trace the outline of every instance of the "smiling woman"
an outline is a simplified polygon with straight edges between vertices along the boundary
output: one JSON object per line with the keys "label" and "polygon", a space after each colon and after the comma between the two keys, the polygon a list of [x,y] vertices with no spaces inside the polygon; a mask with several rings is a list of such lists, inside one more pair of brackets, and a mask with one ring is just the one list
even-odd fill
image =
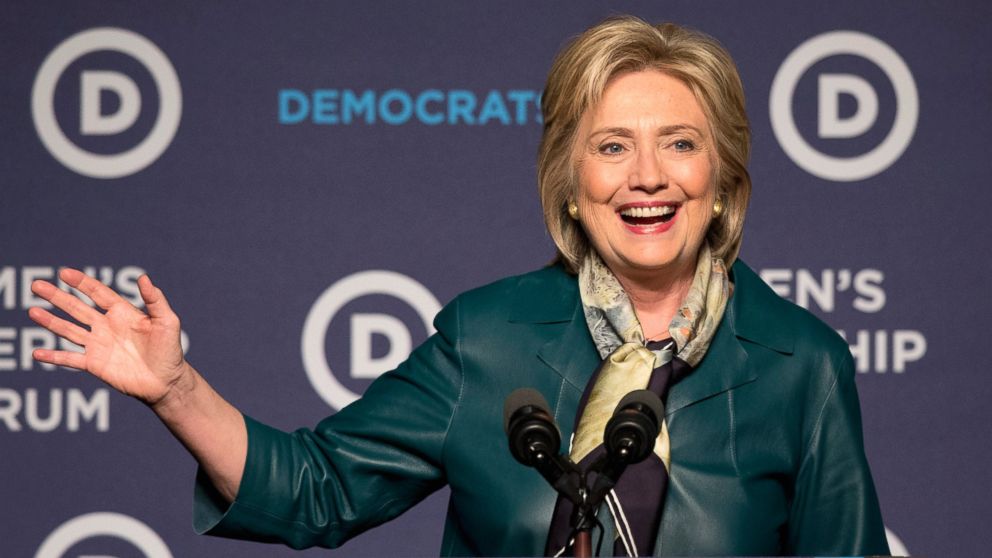
{"label": "smiling woman", "polygon": [[610,81],[599,102],[584,113],[577,135],[575,156],[579,169],[577,217],[596,252],[617,277],[630,297],[649,305],[652,294],[666,294],[671,308],[657,308],[657,320],[645,315],[652,310],[643,305],[638,315],[642,327],[658,334],[665,332],[674,309],[686,296],[694,274],[700,249],[711,221],[717,189],[715,179],[716,157],[707,119],[691,91],[680,81],[656,69],[621,74]]}
{"label": "smiling woman", "polygon": [[[706,237],[715,254],[731,267],[739,251],[745,214],[750,196],[751,180],[746,167],[750,150],[750,130],[744,106],[743,87],[732,59],[718,42],[704,34],[671,24],[651,26],[638,19],[622,17],[594,27],[576,39],[555,61],[542,102],[545,121],[545,130],[539,154],[539,185],[546,222],[558,248],[560,258],[569,269],[576,271],[588,250],[588,239],[570,219],[565,210],[579,182],[576,162],[589,148],[578,129],[602,109],[594,108],[618,80],[627,74],[653,71],[669,82],[655,93],[655,102],[677,102],[682,105],[657,106],[656,111],[666,110],[669,121],[652,133],[675,140],[679,132],[694,134],[696,141],[674,145],[675,150],[704,149],[715,167],[713,179],[721,215],[706,230]],[[692,112],[672,112],[686,107]]]}
{"label": "smiling woman", "polygon": [[[241,414],[206,383],[181,351],[179,319],[146,275],[137,284],[147,315],[98,281],[76,270],[62,270],[60,279],[90,297],[103,313],[46,281],[34,281],[31,290],[87,327],[82,327],[38,307],[30,310],[32,320],[84,348],[84,353],[37,349],[35,359],[88,371],[147,404],[199,462],[194,523],[199,532],[303,547],[336,545],[399,514],[445,484],[452,488],[442,549],[443,555],[559,555],[582,551],[576,528],[596,522],[609,552],[621,555],[859,555],[888,553],[880,513],[864,451],[852,359],[846,343],[812,315],[776,296],[737,256],[751,185],[746,166],[750,139],[741,84],[731,58],[713,38],[672,24],[653,26],[633,17],[609,18],[578,37],[555,59],[542,100],[545,121],[537,173],[547,227],[558,249],[557,262],[535,272],[503,280],[460,295],[435,317],[436,332],[393,371],[378,378],[360,399],[310,430],[282,433]],[[574,462],[557,494],[540,476],[514,462],[502,434],[501,402],[525,385],[551,400]],[[609,419],[631,392],[650,398],[653,451],[638,452],[645,460],[617,469],[610,447]],[[610,490],[597,490],[607,505],[586,511],[576,470],[585,478],[610,479]]]}

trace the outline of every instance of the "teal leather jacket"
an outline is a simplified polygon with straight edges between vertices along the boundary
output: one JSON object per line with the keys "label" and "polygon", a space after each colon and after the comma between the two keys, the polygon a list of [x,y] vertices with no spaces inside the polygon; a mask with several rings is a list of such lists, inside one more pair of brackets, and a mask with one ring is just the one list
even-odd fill
{"label": "teal leather jacket", "polygon": [[[568,441],[582,390],[600,361],[584,321],[575,277],[555,266],[528,274],[509,278],[459,296],[435,317],[436,334],[413,352],[407,361],[372,384],[362,399],[310,429],[285,434],[246,417],[249,439],[247,466],[234,504],[224,504],[201,475],[197,480],[194,526],[200,532],[244,539],[282,542],[293,547],[338,546],[348,538],[395,517],[447,483],[452,490],[440,554],[447,556],[541,556],[556,495],[537,472],[515,462],[509,453],[502,425],[502,402],[515,388],[532,387],[543,393]],[[888,553],[877,499],[863,449],[860,414],[852,359],[845,341],[812,315],[777,296],[742,262],[731,269],[735,290],[706,357],[695,371],[671,389],[666,412],[671,439],[671,478],[655,551],[659,555],[859,555]]]}

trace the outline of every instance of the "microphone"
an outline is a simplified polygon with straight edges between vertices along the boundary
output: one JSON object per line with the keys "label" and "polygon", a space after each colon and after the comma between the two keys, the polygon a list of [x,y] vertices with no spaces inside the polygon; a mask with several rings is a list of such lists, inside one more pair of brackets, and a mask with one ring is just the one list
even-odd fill
{"label": "microphone", "polygon": [[520,388],[510,394],[504,402],[504,429],[508,437],[511,454],[518,461],[526,466],[535,468],[558,492],[577,504],[581,503],[582,496],[579,490],[579,470],[566,456],[559,455],[561,443],[561,434],[551,415],[547,402],[539,392],[531,388]]}
{"label": "microphone", "polygon": [[653,452],[664,414],[664,404],[654,392],[644,389],[629,393],[621,399],[604,430],[604,445],[607,453],[591,468],[599,473],[590,492],[589,503],[593,506],[598,505],[609,491],[613,489],[627,466],[643,461]]}
{"label": "microphone", "polygon": [[656,439],[659,433],[664,412],[664,406],[659,397],[649,390],[644,389],[631,392],[622,398],[613,415],[606,425],[603,441],[609,456],[618,461],[629,465],[644,460],[653,451]]}

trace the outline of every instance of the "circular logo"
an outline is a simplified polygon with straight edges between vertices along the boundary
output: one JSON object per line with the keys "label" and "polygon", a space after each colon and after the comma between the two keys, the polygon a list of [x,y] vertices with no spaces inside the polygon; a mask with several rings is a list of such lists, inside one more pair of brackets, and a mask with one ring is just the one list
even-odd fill
{"label": "circular logo", "polygon": [[[301,346],[304,367],[309,380],[319,395],[332,407],[339,410],[360,397],[349,389],[336,378],[327,361],[325,342],[329,326],[335,314],[346,304],[359,297],[369,295],[389,295],[405,301],[416,311],[429,335],[435,331],[432,325],[433,318],[441,310],[441,305],[431,292],[414,279],[396,272],[381,270],[370,270],[353,274],[338,281],[326,289],[316,301],[307,316],[304,325]],[[352,338],[352,350],[356,351],[356,339]],[[388,327],[393,322],[386,322]]]}
{"label": "circular logo", "polygon": [[[128,30],[116,28],[95,28],[75,34],[58,45],[47,57],[38,71],[32,90],[32,114],[36,130],[44,146],[57,160],[70,169],[85,176],[107,179],[123,177],[140,171],[156,160],[170,144],[178,128],[182,101],[178,76],[168,59],[157,46],[144,37]],[[101,50],[115,51],[131,56],[147,68],[154,80],[159,98],[159,111],[151,131],[139,144],[124,152],[110,155],[98,154],[82,149],[70,141],[59,126],[54,109],[54,94],[59,79],[70,64],[86,54]],[[91,74],[105,85],[114,85],[132,96],[139,94],[121,74],[104,72]],[[84,72],[83,79],[85,85],[87,76]],[[132,123],[135,115],[130,115]]]}
{"label": "circular logo", "polygon": [[45,539],[35,554],[35,558],[63,558],[68,550],[79,542],[92,537],[107,536],[119,538],[128,542],[138,548],[148,558],[173,558],[171,553],[161,537],[145,524],[129,516],[111,512],[93,512],[76,517],[62,524]]}
{"label": "circular logo", "polygon": [[[801,44],[789,54],[779,69],[772,83],[769,105],[771,124],[778,142],[789,157],[804,170],[820,178],[841,182],[857,181],[876,175],[891,166],[902,154],[910,143],[917,124],[919,103],[915,82],[907,65],[894,49],[876,38],[863,33],[851,31],[833,31],[816,36]],[[881,68],[893,85],[897,106],[893,127],[879,145],[868,152],[854,157],[844,158],[827,155],[813,148],[800,134],[793,117],[792,104],[794,91],[802,75],[818,61],[836,55],[853,55],[865,58]],[[859,98],[872,99],[874,91],[869,92],[862,90],[868,82],[847,83],[851,92],[860,93]],[[836,79],[826,82],[835,87],[842,86]]]}

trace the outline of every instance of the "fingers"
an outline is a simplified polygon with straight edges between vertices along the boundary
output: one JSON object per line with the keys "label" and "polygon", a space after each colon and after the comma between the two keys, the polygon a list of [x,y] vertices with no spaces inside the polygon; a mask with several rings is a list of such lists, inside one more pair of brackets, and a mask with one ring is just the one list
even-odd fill
{"label": "fingers", "polygon": [[146,274],[138,278],[138,285],[140,294],[145,303],[147,312],[152,318],[159,319],[174,319],[175,315],[167,301],[163,291],[153,285],[149,276]]}
{"label": "fingers", "polygon": [[28,316],[39,325],[60,336],[80,346],[85,346],[85,342],[88,331],[82,328],[77,325],[55,316],[46,310],[37,307],[29,308]]}
{"label": "fingers", "polygon": [[96,304],[105,310],[110,308],[113,305],[123,300],[123,298],[101,282],[75,269],[69,268],[62,268],[59,273],[59,277],[67,284],[85,294]]}
{"label": "fingers", "polygon": [[[28,312],[30,318],[41,326],[74,343],[81,346],[85,344],[85,337],[88,332],[84,329],[72,323],[57,317],[42,308],[32,307]],[[38,361],[75,369],[85,370],[86,354],[77,352],[61,350],[37,349],[32,352],[33,358]],[[59,292],[63,292],[52,285],[41,281],[36,281],[35,283],[45,283],[36,289],[33,282],[32,290],[47,300],[52,300],[42,294],[49,287]],[[82,303],[70,295],[66,295],[80,303]]]}
{"label": "fingers", "polygon": [[67,351],[61,351],[45,349],[35,349],[32,354],[33,358],[38,361],[81,370],[85,370],[86,360],[86,355],[82,353]]}
{"label": "fingers", "polygon": [[102,314],[84,303],[78,298],[65,292],[46,281],[36,280],[31,285],[32,292],[44,299],[82,323],[90,325],[100,318]]}
{"label": "fingers", "polygon": [[[65,292],[46,281],[37,280],[32,283],[31,288],[33,292],[82,323],[90,326],[104,314],[83,302],[77,297]],[[75,269],[63,268],[59,273],[60,279],[68,285],[89,297],[98,307],[107,310],[120,303],[126,303],[133,309],[132,305],[111,289],[99,281]],[[154,286],[147,275],[142,275],[138,281],[139,292],[145,304],[148,315],[153,319],[173,321],[178,321],[161,289]],[[58,318],[48,315],[38,314],[38,318],[47,321]]]}

